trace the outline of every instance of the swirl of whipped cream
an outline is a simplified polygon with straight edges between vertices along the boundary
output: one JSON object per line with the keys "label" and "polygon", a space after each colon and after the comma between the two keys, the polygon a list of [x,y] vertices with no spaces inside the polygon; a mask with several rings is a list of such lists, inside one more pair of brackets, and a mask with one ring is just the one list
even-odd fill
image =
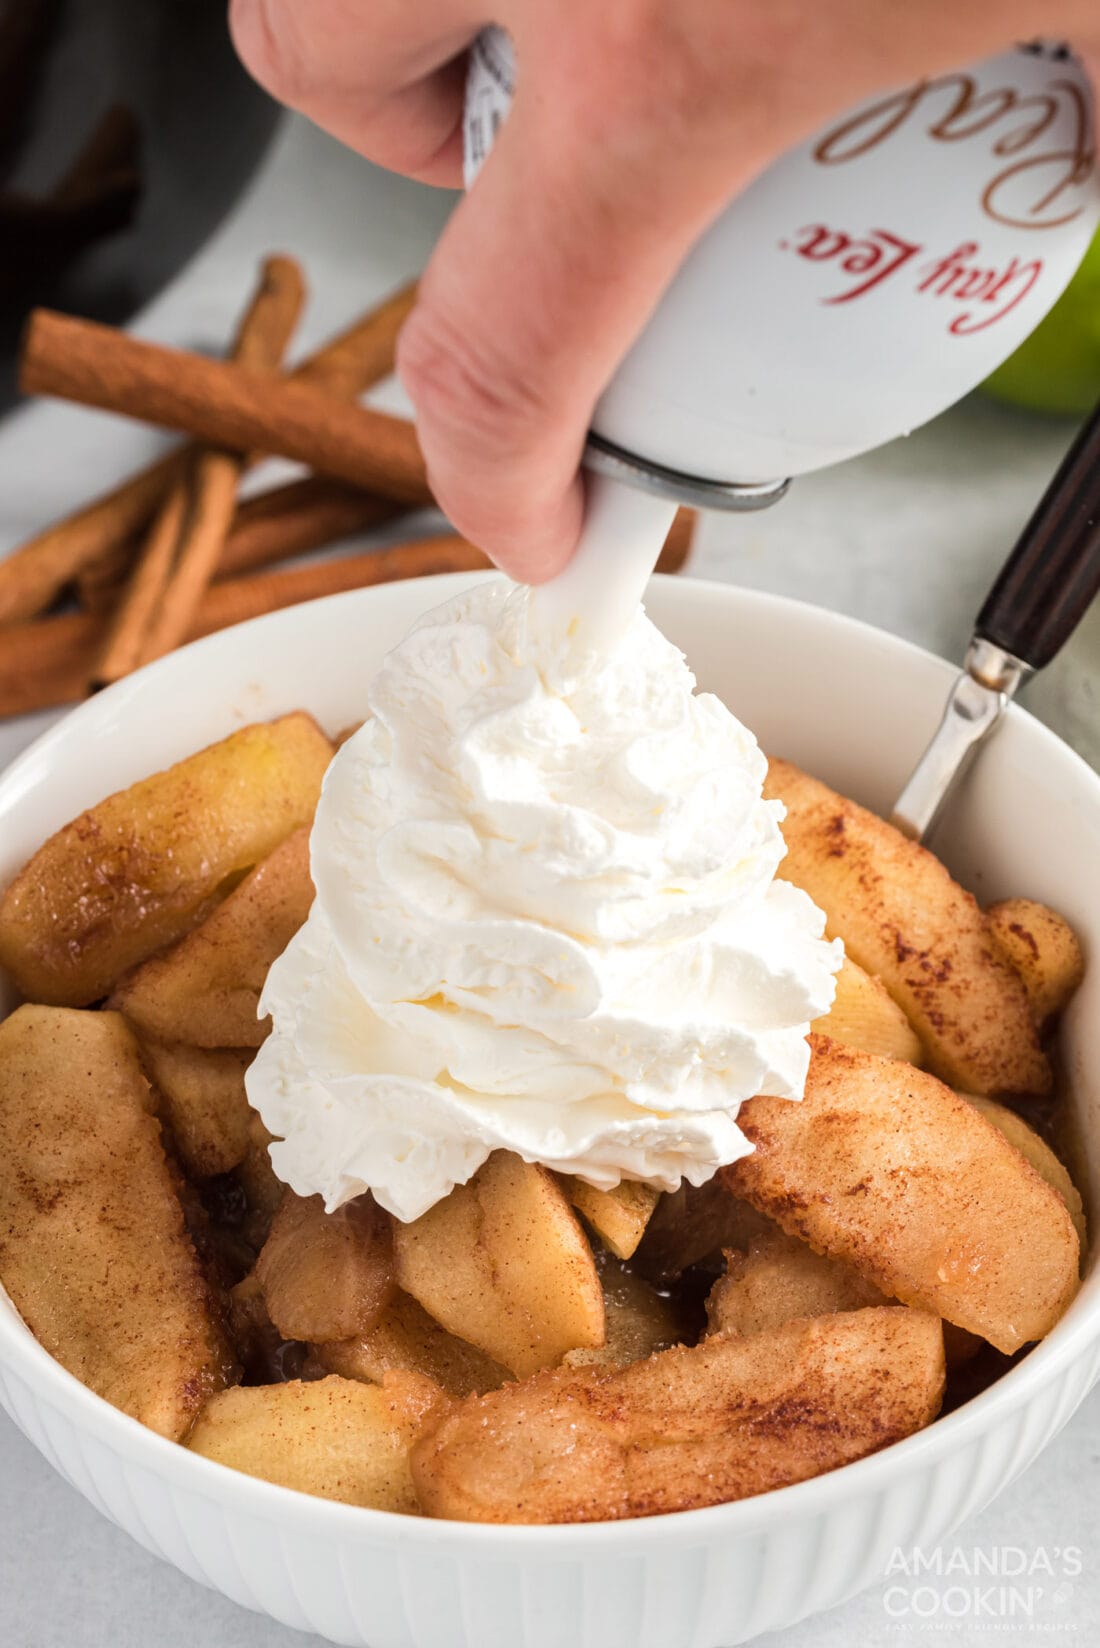
{"label": "swirl of whipped cream", "polygon": [[500,580],[481,583],[425,617],[387,657],[367,693],[372,718],[338,751],[326,778],[310,844],[317,897],[308,921],[270,972],[259,1008],[274,1024],[248,1075],[249,1098],[279,1141],[270,1150],[277,1172],[300,1194],[321,1193],[330,1210],[367,1189],[400,1220],[415,1219],[501,1147],[608,1189],[625,1176],[666,1189],[703,1181],[751,1148],[734,1120],[741,1102],[757,1092],[800,1098],[808,1065],[807,1024],[830,1007],[842,947],[823,940],[824,918],[804,893],[774,877],[783,853],[780,804],[761,798],[766,763],[753,737],[713,695],[698,692],[685,660],[640,611],[613,653],[568,681],[541,665],[526,623],[530,592]]}

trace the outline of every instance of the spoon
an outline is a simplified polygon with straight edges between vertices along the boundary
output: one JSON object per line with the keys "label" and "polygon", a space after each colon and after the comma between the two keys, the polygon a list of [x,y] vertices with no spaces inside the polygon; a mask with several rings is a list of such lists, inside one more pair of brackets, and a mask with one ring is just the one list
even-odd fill
{"label": "spoon", "polygon": [[1100,586],[1100,403],[1086,421],[996,579],[978,615],[963,667],[948,699],[941,723],[897,800],[890,822],[907,836],[920,842],[928,835],[958,779],[999,722],[1010,700],[1033,673],[1049,664],[1081,622]]}

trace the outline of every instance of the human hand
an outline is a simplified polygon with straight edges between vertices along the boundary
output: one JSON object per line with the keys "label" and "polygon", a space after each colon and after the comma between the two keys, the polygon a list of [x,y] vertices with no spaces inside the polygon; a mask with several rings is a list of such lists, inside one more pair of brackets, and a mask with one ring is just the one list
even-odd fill
{"label": "human hand", "polygon": [[[475,187],[454,213],[421,281],[419,301],[400,338],[397,369],[413,402],[432,487],[451,521],[516,578],[539,583],[559,572],[575,548],[584,508],[579,461],[594,405],[694,242],[725,205],[781,152],[807,137],[831,116],[877,90],[972,61],[1041,32],[1100,54],[1100,26],[1092,0],[980,0],[960,8],[919,0],[900,7],[877,0],[635,0],[499,0],[492,17],[512,34],[519,65],[516,101]],[[433,184],[461,184],[464,52],[487,18],[473,0],[230,0],[231,28],[244,63],[267,89],[373,161]]]}

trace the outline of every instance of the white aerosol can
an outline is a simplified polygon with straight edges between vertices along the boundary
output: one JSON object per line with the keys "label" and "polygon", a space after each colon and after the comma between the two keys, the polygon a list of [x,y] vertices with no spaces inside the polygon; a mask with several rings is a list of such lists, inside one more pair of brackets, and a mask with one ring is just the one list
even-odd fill
{"label": "white aerosol can", "polygon": [[[1065,46],[1038,43],[871,98],[774,163],[732,202],[691,252],[597,405],[586,460],[589,468],[671,501],[731,509],[758,508],[782,495],[789,478],[869,450],[924,423],[980,383],[1038,323],[1068,284],[1100,220],[1092,93],[1082,67]],[[471,185],[512,102],[517,67],[508,35],[491,28],[474,44],[467,90],[466,170]]]}

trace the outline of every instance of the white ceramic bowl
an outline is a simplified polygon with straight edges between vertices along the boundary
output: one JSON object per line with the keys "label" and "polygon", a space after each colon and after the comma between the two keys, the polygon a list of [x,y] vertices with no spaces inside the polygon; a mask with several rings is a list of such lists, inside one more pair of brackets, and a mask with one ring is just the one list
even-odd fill
{"label": "white ceramic bowl", "polygon": [[[40,1349],[0,1294],[0,1399],[17,1424],[70,1483],[149,1550],[242,1604],[342,1644],[400,1648],[723,1648],[835,1604],[882,1576],[894,1548],[933,1545],[1018,1475],[1071,1414],[1100,1372],[1100,1276],[1094,1263],[1074,1305],[1050,1337],[992,1389],[916,1437],[819,1479],[727,1506],[638,1521],[564,1528],[495,1528],[406,1518],[319,1501],[232,1472],[157,1437],[89,1392]],[[366,682],[386,649],[419,613],[457,590],[466,579],[441,578],[348,594],[259,620],[183,650],[84,705],[46,734],[0,779],[0,885],[49,833],[86,805],[251,720],[307,705],[333,731],[360,715]],[[719,692],[763,741],[874,807],[887,807],[935,723],[952,672],[949,666],[877,630],[786,600],[701,582],[659,579],[649,593],[651,615],[684,648],[703,685]],[[1100,954],[1100,905],[1091,894],[1100,853],[1100,779],[1049,731],[1015,708],[944,822],[951,867],[985,899],[1024,892],[1065,910],[1094,958]],[[1090,1203],[1100,1207],[1100,969],[1093,967],[1064,1025],[1065,1066],[1090,1150]]]}

